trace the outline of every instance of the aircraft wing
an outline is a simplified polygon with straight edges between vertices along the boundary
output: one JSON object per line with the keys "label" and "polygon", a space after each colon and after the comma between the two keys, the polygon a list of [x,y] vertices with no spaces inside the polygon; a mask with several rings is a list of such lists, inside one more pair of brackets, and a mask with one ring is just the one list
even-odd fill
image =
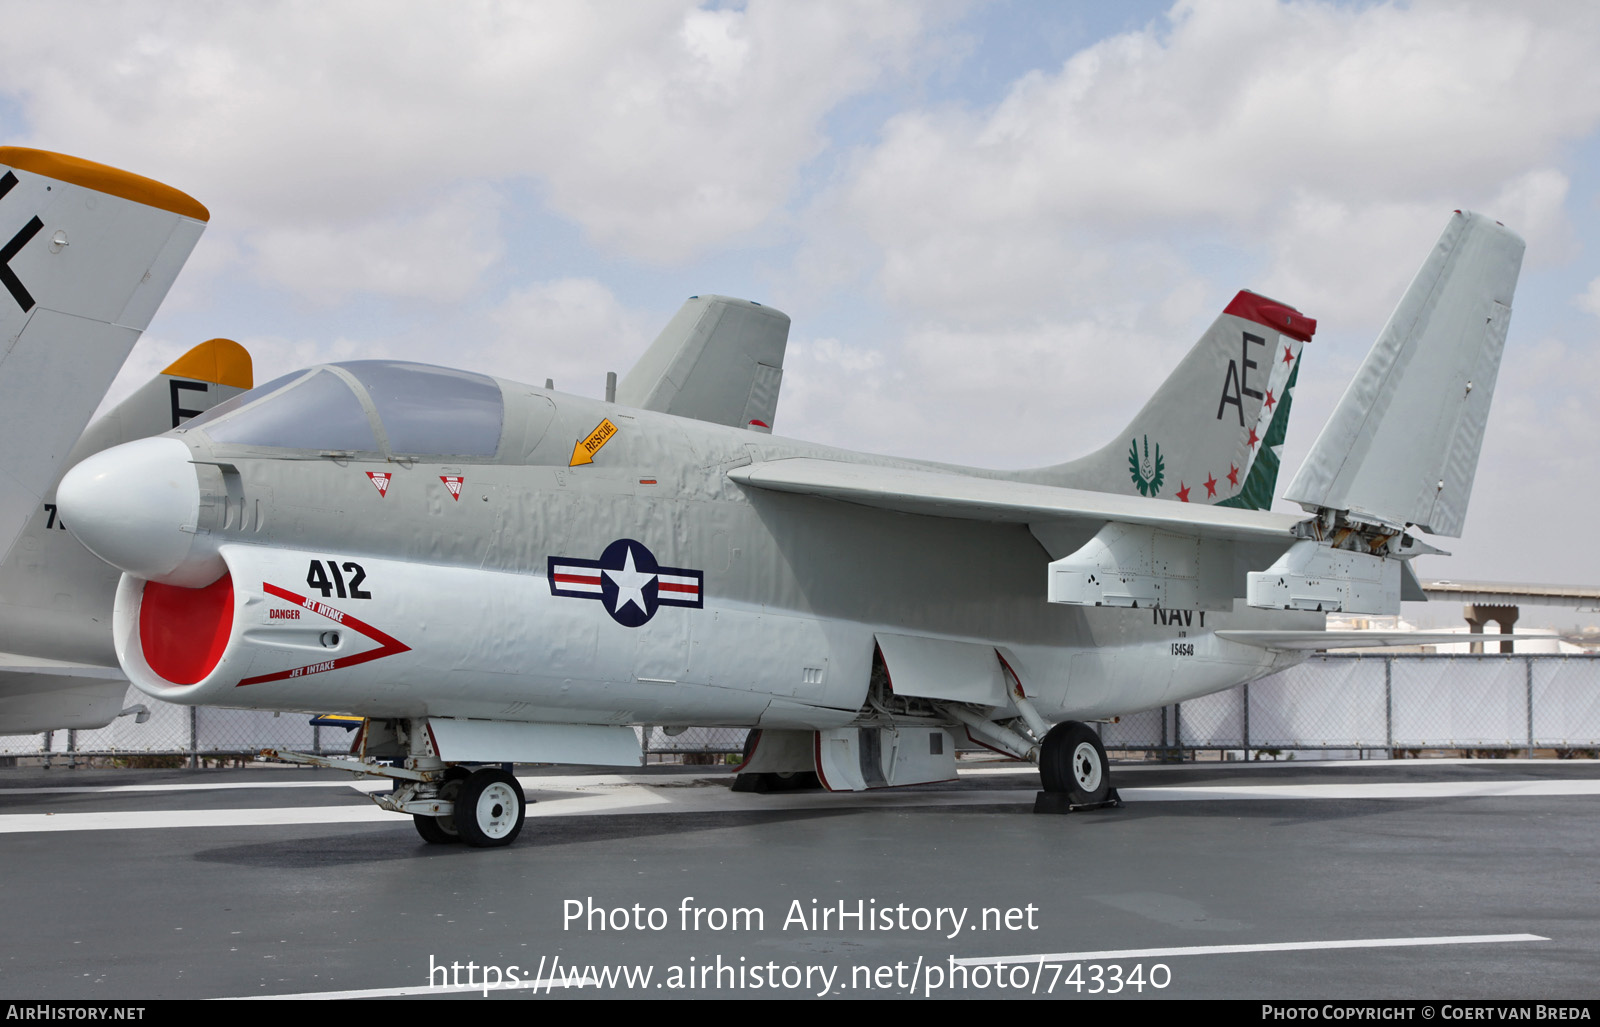
{"label": "aircraft wing", "polygon": [[[1422,552],[1439,552],[1402,533],[1385,540],[1387,561],[1346,549],[1326,559],[1316,578],[1284,571],[1279,563],[1298,547],[1322,545],[1311,522],[1303,516],[1089,491],[925,468],[886,466],[811,458],[787,458],[748,465],[728,471],[728,478],[747,487],[836,500],[905,513],[1025,525],[1050,556],[1046,590],[1048,601],[1076,605],[1228,610],[1236,598],[1248,598],[1251,606],[1323,611],[1395,605],[1402,599],[1424,599],[1405,560]],[[1285,594],[1262,593],[1261,580]]]}
{"label": "aircraft wing", "polygon": [[1274,543],[1285,549],[1296,539],[1292,528],[1305,517],[1270,512],[1174,502],[916,468],[897,468],[811,458],[790,458],[747,465],[728,471],[728,477],[742,485],[774,491],[814,496],[907,513],[982,521],[1087,527],[1092,534],[1108,521],[1150,527],[1216,540]]}

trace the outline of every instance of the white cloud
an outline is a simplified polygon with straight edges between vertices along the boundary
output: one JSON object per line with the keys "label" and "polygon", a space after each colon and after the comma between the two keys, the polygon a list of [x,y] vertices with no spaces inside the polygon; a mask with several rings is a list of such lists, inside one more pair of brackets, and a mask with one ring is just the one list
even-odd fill
{"label": "white cloud", "polygon": [[515,291],[488,316],[494,332],[492,344],[475,352],[476,358],[498,376],[537,385],[552,377],[558,390],[596,396],[603,392],[604,374],[608,369],[624,375],[666,321],[654,325],[648,316],[626,309],[606,286],[590,278],[567,278],[533,284]]}
{"label": "white cloud", "polygon": [[263,229],[250,237],[259,276],[319,303],[336,303],[357,292],[456,304],[470,296],[482,276],[501,256],[505,247],[496,222],[500,201],[488,188],[475,186],[451,192],[438,204],[418,212],[351,225],[303,226]]}
{"label": "white cloud", "polygon": [[1039,466],[1082,456],[1104,444],[1128,421],[1198,337],[1153,337],[1094,321],[1050,321],[1003,329],[967,329],[930,325],[910,329],[902,342],[880,351],[829,339],[791,341],[785,360],[784,396],[779,412],[781,432],[842,447],[987,467]]}
{"label": "white cloud", "polygon": [[1590,282],[1584,292],[1575,297],[1574,302],[1579,308],[1589,313],[1600,316],[1600,278],[1596,278]]}
{"label": "white cloud", "polygon": [[401,209],[433,206],[461,180],[535,179],[553,206],[617,252],[656,261],[678,261],[762,224],[787,201],[802,165],[824,147],[823,119],[834,106],[901,65],[931,12],[915,2],[828,3],[758,0],[738,9],[702,10],[687,0],[635,0],[623,7],[566,0],[520,5],[445,5],[424,2],[315,4],[286,1],[236,5],[134,4],[96,6],[92,16],[68,17],[57,4],[12,5],[0,51],[0,91],[18,101],[34,130],[30,143],[129,167],[191,191],[233,227],[310,230],[391,221]]}
{"label": "white cloud", "polygon": [[[862,155],[847,194],[850,213],[882,248],[884,293],[895,302],[932,306],[952,297],[948,282],[962,280],[953,302],[1019,281],[1018,265],[1080,273],[1098,260],[1124,261],[1124,247],[1199,232],[1228,237],[1236,245],[1274,245],[1283,281],[1309,279],[1320,260],[1359,265],[1385,234],[1405,234],[1424,209],[1437,227],[1454,207],[1502,207],[1529,236],[1556,236],[1566,177],[1550,166],[1566,142],[1592,131],[1600,114],[1600,9],[1581,6],[1418,4],[1408,7],[1187,1],[1176,5],[1167,24],[1108,39],[1072,56],[1058,71],[1025,74],[992,111],[953,108],[909,111],[889,121],[882,144]],[[1379,238],[1348,231],[1336,252],[1318,248],[1303,269],[1289,243],[1333,214],[1379,231]]]}

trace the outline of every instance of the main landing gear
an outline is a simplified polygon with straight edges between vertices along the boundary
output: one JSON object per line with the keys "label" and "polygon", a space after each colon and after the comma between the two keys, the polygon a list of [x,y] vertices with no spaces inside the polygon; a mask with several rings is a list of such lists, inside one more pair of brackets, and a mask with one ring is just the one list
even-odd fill
{"label": "main landing gear", "polygon": [[1104,748],[1097,732],[1082,722],[1069,721],[1056,724],[1045,736],[1041,745],[1039,762],[1042,790],[1037,795],[1034,809],[1035,813],[1062,813],[1121,806],[1121,799],[1110,785],[1110,772]]}
{"label": "main landing gear", "polygon": [[512,774],[498,768],[482,768],[470,773],[463,767],[450,767],[439,787],[438,798],[451,804],[453,812],[435,816],[419,813],[412,814],[418,834],[429,844],[445,844],[459,841],[474,847],[496,847],[510,844],[521,831],[525,819],[526,801],[520,785]]}

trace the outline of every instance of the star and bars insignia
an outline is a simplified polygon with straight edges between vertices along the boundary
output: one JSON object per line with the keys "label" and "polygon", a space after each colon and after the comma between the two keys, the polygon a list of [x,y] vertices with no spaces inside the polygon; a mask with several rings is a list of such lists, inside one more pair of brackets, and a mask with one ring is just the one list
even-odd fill
{"label": "star and bars insignia", "polygon": [[553,596],[599,600],[613,619],[627,627],[637,627],[649,622],[661,606],[703,608],[703,571],[661,566],[647,547],[633,539],[619,539],[607,546],[598,560],[553,556],[548,558],[548,578]]}

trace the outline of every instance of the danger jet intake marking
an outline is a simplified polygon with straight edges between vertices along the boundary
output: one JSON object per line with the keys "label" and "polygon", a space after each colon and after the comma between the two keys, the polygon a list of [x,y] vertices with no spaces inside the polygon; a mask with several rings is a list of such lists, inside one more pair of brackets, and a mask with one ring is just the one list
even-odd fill
{"label": "danger jet intake marking", "polygon": [[567,557],[548,557],[548,576],[552,595],[573,598],[599,600],[612,618],[626,627],[638,627],[649,621],[661,606],[703,608],[703,571],[661,566],[648,548],[633,539],[620,539],[608,545],[598,560]]}
{"label": "danger jet intake marking", "polygon": [[378,643],[378,647],[367,651],[277,672],[241,679],[235,687],[296,678],[360,664],[410,651],[410,647],[384,632],[336,608],[269,583],[263,583],[263,593],[329,619]]}

